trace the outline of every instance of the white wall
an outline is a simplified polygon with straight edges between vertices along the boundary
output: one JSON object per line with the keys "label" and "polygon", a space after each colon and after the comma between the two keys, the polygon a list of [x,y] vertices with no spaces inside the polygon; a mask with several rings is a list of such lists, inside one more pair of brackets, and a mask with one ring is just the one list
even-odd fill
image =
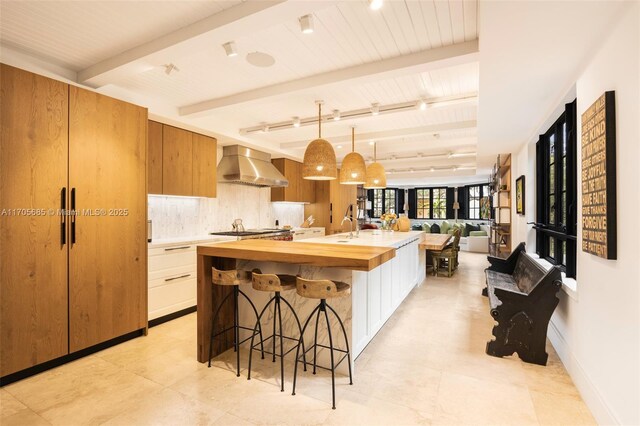
{"label": "white wall", "polygon": [[[629,5],[600,47],[595,50],[576,80],[578,128],[581,129],[580,114],[607,90],[616,90],[617,190],[618,260],[607,260],[582,252],[579,244],[577,256],[577,292],[561,291],[560,303],[553,316],[549,332],[549,337],[595,418],[600,424],[640,424],[640,238],[638,234],[640,219],[640,72],[640,3],[634,2]],[[514,156],[514,180],[523,173],[527,176],[526,195],[528,212],[525,217],[514,215],[514,241],[527,241],[528,251],[535,251],[535,236],[526,222],[534,219],[535,140]],[[580,175],[581,153],[578,149],[578,205],[581,205],[581,179]],[[581,241],[580,225],[577,240]],[[579,208],[578,223],[582,222]],[[539,129],[541,134],[547,127]]]}

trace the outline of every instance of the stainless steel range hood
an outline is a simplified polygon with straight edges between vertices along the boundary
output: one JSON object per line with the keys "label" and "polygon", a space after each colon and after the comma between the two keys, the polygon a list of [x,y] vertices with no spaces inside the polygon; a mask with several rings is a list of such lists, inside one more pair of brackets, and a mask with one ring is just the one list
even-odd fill
{"label": "stainless steel range hood", "polygon": [[267,153],[259,151],[239,145],[223,146],[223,156],[218,166],[217,178],[219,183],[230,183],[243,184],[264,187],[287,187],[289,183],[282,173],[279,172],[271,162],[271,155]]}

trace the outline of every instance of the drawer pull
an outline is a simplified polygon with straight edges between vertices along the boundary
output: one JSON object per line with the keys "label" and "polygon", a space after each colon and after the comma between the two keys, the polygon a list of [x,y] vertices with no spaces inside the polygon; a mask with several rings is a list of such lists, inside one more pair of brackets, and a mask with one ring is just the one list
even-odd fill
{"label": "drawer pull", "polygon": [[187,274],[179,276],[176,277],[168,278],[164,280],[166,282],[175,280],[189,277],[192,275],[190,274]]}
{"label": "drawer pull", "polygon": [[165,248],[164,251],[171,251],[176,250],[187,249],[191,247],[192,246],[179,246],[181,247],[177,247]]}

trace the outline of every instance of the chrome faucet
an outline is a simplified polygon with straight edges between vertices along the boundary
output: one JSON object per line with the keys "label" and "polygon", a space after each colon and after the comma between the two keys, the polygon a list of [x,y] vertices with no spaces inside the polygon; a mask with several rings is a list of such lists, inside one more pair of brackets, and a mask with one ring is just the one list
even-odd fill
{"label": "chrome faucet", "polygon": [[353,230],[353,222],[351,218],[345,215],[341,223],[341,227],[345,221],[349,221],[350,225],[350,232],[348,238],[352,239],[353,237],[354,239]]}
{"label": "chrome faucet", "polygon": [[[353,224],[353,220],[349,217],[349,213],[351,210],[353,217],[354,215],[356,219],[355,224],[356,229],[355,230],[356,232],[355,237],[358,238],[360,229],[358,219],[358,205],[356,204],[350,204],[345,212],[345,218],[342,222],[341,225],[343,224],[345,219],[348,219]],[[351,230],[350,234],[350,238],[353,238],[353,230]]]}

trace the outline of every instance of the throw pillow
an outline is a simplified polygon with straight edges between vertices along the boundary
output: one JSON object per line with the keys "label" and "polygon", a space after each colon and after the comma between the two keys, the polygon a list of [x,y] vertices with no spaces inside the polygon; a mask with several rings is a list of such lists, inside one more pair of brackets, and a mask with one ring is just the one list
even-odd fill
{"label": "throw pillow", "polygon": [[440,233],[443,234],[447,234],[449,229],[451,229],[451,228],[450,224],[446,221],[443,221],[440,227]]}
{"label": "throw pillow", "polygon": [[432,226],[431,224],[430,233],[437,234],[441,233],[440,227],[439,225],[434,223]]}
{"label": "throw pillow", "polygon": [[473,231],[479,231],[481,230],[479,225],[475,225],[468,223],[466,225],[467,236],[468,234],[470,237],[470,233]]}
{"label": "throw pillow", "polygon": [[426,222],[422,224],[422,230],[426,233],[431,233],[431,229],[428,223],[427,224]]}
{"label": "throw pillow", "polygon": [[468,231],[466,226],[467,225],[463,223],[461,224],[460,225],[461,233],[461,237],[468,237]]}
{"label": "throw pillow", "polygon": [[469,235],[471,237],[487,236],[487,233],[488,232],[480,230],[482,231],[471,231]]}

